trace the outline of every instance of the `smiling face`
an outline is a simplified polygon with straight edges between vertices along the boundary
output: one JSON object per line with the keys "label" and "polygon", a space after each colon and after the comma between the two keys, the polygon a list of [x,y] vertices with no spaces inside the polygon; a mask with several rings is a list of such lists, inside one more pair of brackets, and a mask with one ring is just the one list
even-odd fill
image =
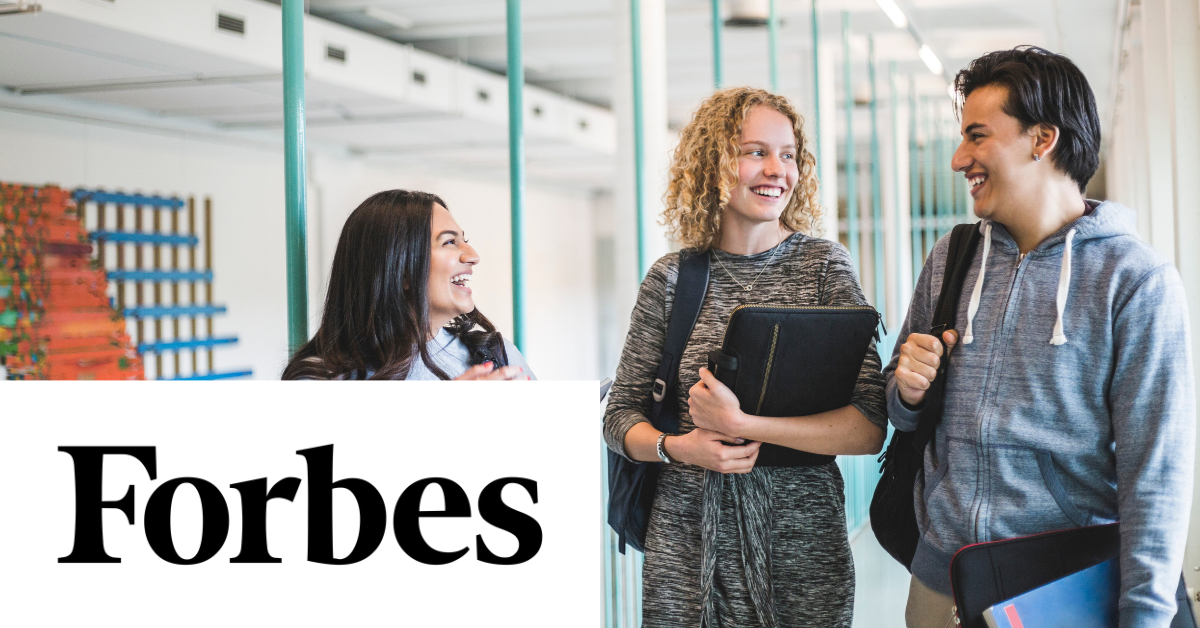
{"label": "smiling face", "polygon": [[477,252],[467,243],[464,233],[446,208],[435,202],[431,219],[431,248],[428,287],[430,332],[434,333],[455,317],[468,313],[475,309],[470,284],[473,266],[479,262]]}
{"label": "smiling face", "polygon": [[1023,208],[1034,206],[1046,172],[1052,168],[1049,163],[1038,163],[1032,156],[1036,153],[1046,162],[1050,157],[1047,148],[1039,139],[1039,128],[1022,129],[1022,123],[1002,110],[1009,92],[1004,86],[988,85],[972,91],[965,101],[962,112],[962,142],[952,158],[952,169],[965,174],[977,217],[1009,225]]}
{"label": "smiling face", "polygon": [[750,226],[765,222],[776,222],[789,202],[799,177],[796,136],[790,119],[775,109],[759,105],[750,110],[742,127],[739,141],[738,182],[730,191],[730,199],[723,217],[723,221],[738,221]]}

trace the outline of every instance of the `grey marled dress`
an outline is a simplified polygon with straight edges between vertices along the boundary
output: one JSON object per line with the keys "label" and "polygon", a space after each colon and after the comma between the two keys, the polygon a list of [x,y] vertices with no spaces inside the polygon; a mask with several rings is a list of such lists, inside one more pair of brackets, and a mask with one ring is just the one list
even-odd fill
{"label": "grey marled dress", "polygon": [[[649,526],[643,578],[643,627],[698,627],[702,625],[702,517],[706,483],[717,486],[719,497],[711,507],[716,513],[715,567],[711,576],[709,625],[741,628],[768,624],[748,585],[747,570],[759,569],[768,574],[771,613],[781,626],[801,628],[850,627],[853,606],[854,572],[845,526],[843,480],[835,463],[817,467],[755,468],[750,474],[722,476],[691,465],[667,465],[661,474]],[[784,240],[772,261],[772,250],[746,256],[710,251],[710,281],[700,315],[684,352],[678,385],[682,434],[695,429],[686,405],[687,391],[699,380],[698,369],[706,364],[708,351],[719,348],[730,312],[740,304],[803,305],[825,304],[866,305],[844,246],[797,233]],[[650,390],[662,349],[678,271],[679,255],[673,252],[656,261],[643,281],[605,416],[605,438],[610,448],[624,455],[624,435],[648,414]],[[882,429],[886,426],[884,387],[878,354],[872,343],[861,370],[851,404]],[[756,519],[766,534],[766,565],[758,565],[746,549],[747,519]],[[726,269],[746,286],[763,270],[751,291],[746,292],[731,279]],[[763,504],[753,505],[755,493]]]}

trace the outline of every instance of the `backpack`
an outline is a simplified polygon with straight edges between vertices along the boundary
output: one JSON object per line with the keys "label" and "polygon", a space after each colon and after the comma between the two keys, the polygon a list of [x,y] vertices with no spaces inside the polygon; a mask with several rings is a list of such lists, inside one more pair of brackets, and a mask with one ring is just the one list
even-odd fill
{"label": "backpack", "polygon": [[[911,566],[919,540],[914,501],[915,476],[923,469],[924,451],[942,417],[946,382],[951,351],[942,357],[936,376],[925,396],[924,407],[917,428],[912,432],[895,431],[886,449],[879,459],[881,476],[873,495],[869,510],[872,530],[883,548],[911,572]],[[965,278],[981,237],[977,223],[955,225],[950,237],[945,270],[930,333],[941,341],[942,332],[955,328],[958,304]]]}
{"label": "backpack", "polygon": [[[707,251],[693,252],[681,251],[673,303],[659,365],[651,394],[651,408],[648,418],[652,426],[662,432],[677,434],[680,426],[678,402],[676,392],[681,356],[698,317],[709,281],[709,256]],[[644,553],[645,540],[659,473],[663,463],[633,461],[608,449],[608,474],[609,496],[607,521],[618,537],[619,551],[624,555],[626,545]]]}

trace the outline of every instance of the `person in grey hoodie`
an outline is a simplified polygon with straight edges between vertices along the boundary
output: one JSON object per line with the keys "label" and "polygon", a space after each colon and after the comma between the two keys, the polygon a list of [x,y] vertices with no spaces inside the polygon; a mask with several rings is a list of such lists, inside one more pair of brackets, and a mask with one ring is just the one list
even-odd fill
{"label": "person in grey hoodie", "polygon": [[1195,434],[1195,406],[1185,294],[1176,268],[1134,234],[1134,212],[1113,202],[1086,201],[1082,193],[1099,162],[1100,128],[1093,95],[1081,71],[1066,57],[1037,48],[1022,47],[979,57],[956,76],[963,138],[951,165],[967,178],[982,239],[967,274],[957,314],[958,328],[938,338],[927,334],[943,279],[949,237],[935,245],[921,274],[892,359],[885,370],[889,418],[898,430],[913,431],[921,418],[924,397],[943,355],[952,350],[943,417],[925,452],[924,467],[914,489],[920,541],[914,558],[906,621],[909,628],[946,627],[954,617],[948,569],[953,554],[963,546],[1067,528],[1120,521],[1120,628],[1167,627],[1176,611],[1175,592],[1181,570],[1192,489]]}

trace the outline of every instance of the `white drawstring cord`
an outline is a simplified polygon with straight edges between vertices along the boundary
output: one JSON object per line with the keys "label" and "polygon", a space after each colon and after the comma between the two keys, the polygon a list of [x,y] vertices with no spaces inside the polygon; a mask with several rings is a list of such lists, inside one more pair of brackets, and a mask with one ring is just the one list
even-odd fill
{"label": "white drawstring cord", "polygon": [[1050,344],[1058,346],[1066,343],[1067,339],[1064,332],[1063,316],[1066,305],[1070,282],[1073,237],[1077,231],[1073,228],[1068,231],[1065,240],[1056,300],[1057,316]]}
{"label": "white drawstring cord", "polygon": [[963,344],[971,344],[973,341],[973,319],[978,311],[985,274],[987,260],[989,255],[991,238],[992,225],[991,221],[987,221],[984,230],[984,246],[982,259],[979,274],[970,298],[967,316],[967,325],[962,340]]}

